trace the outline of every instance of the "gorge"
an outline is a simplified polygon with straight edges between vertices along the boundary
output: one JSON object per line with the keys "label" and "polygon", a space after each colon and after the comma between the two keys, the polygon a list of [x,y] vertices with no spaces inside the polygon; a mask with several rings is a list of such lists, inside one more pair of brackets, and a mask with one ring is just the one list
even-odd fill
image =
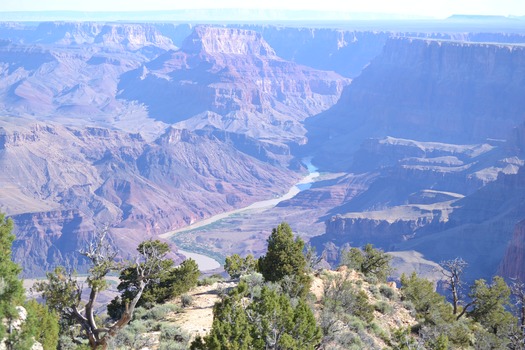
{"label": "gorge", "polygon": [[[82,271],[85,263],[75,252],[97,231],[108,224],[114,243],[129,257],[139,240],[176,231],[223,213],[235,213],[199,231],[188,231],[174,241],[186,251],[192,247],[219,260],[232,253],[260,255],[271,228],[285,220],[320,252],[327,247],[361,246],[369,242],[388,251],[415,251],[433,262],[460,256],[470,263],[469,277],[487,277],[499,273],[507,277],[524,276],[522,240],[524,143],[525,91],[525,34],[520,32],[445,30],[441,32],[422,26],[418,31],[311,28],[262,25],[206,25],[155,23],[46,22],[37,24],[7,22],[0,24],[0,183],[0,208],[16,221],[14,258],[24,266],[24,276],[40,276],[57,265],[67,264]],[[313,184],[267,208],[254,206],[249,213],[238,210],[282,196],[309,171],[302,160],[309,156],[321,174]]]}

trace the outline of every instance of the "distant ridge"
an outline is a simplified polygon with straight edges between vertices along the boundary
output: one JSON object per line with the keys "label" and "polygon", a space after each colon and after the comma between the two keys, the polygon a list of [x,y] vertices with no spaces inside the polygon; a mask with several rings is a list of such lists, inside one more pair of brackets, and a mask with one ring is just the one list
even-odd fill
{"label": "distant ridge", "polygon": [[525,18],[525,16],[518,17],[516,16],[509,16],[483,15],[473,15],[459,14],[455,14],[447,18],[447,20],[462,21],[484,21],[482,22],[491,21],[517,21],[515,20],[523,21]]}
{"label": "distant ridge", "polygon": [[427,17],[379,13],[362,13],[331,11],[297,10],[248,9],[190,9],[186,10],[126,12],[93,12],[71,11],[34,11],[0,12],[0,21],[27,21],[31,22],[48,21],[162,21],[189,22],[194,21],[217,22],[280,21],[301,21],[305,20],[320,21],[372,20],[400,20],[431,19]]}

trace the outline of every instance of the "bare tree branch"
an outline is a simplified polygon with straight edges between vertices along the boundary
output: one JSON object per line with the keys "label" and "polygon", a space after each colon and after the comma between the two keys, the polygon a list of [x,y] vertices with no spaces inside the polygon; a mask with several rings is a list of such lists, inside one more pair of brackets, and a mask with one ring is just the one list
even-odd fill
{"label": "bare tree branch", "polygon": [[[461,304],[462,294],[464,283],[462,280],[464,270],[468,265],[463,259],[459,257],[451,260],[440,261],[439,265],[443,268],[439,270],[447,280],[448,288],[451,293],[453,309],[453,314],[457,316],[459,304]],[[465,312],[466,306],[463,311],[458,317],[458,318],[462,316]]]}

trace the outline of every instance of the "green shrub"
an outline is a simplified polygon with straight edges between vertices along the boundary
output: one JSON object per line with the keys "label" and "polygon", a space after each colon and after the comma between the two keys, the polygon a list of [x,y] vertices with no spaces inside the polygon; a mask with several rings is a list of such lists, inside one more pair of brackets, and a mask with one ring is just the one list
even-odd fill
{"label": "green shrub", "polygon": [[393,300],[395,297],[395,293],[394,289],[386,285],[381,285],[379,288],[380,293],[384,296],[390,300]]}
{"label": "green shrub", "polygon": [[373,334],[380,338],[381,339],[387,343],[390,338],[390,337],[389,333],[385,330],[378,324],[374,321],[369,324],[369,328]]}
{"label": "green shrub", "polygon": [[393,308],[388,302],[384,301],[378,301],[374,306],[375,310],[383,314],[387,315],[391,315],[393,312]]}
{"label": "green shrub", "polygon": [[185,294],[181,296],[181,303],[183,307],[188,307],[192,305],[193,305],[193,297],[191,295]]}
{"label": "green shrub", "polygon": [[257,270],[257,260],[250,254],[243,258],[237,254],[233,254],[233,255],[226,257],[225,261],[224,270],[229,274],[232,279],[236,279],[244,275],[249,274]]}
{"label": "green shrub", "polygon": [[159,349],[174,350],[179,350],[188,349],[190,338],[189,334],[184,331],[178,326],[171,324],[167,324],[165,323],[161,325],[160,332],[161,330]]}
{"label": "green shrub", "polygon": [[248,292],[252,298],[256,298],[260,297],[261,290],[264,285],[264,278],[261,273],[255,272],[252,273],[247,275],[242,276],[241,279],[242,282],[246,283],[248,290]]}
{"label": "green shrub", "polygon": [[380,295],[378,286],[375,284],[370,284],[369,286],[369,290],[372,295],[376,298],[380,298]]}
{"label": "green shrub", "polygon": [[160,342],[159,346],[159,350],[187,350],[188,348],[188,344],[184,344],[176,341],[170,340],[166,341],[164,341]]}
{"label": "green shrub", "polygon": [[367,277],[376,277],[368,283],[376,284],[378,280],[385,281],[392,271],[390,264],[392,257],[386,253],[379,249],[374,248],[372,244],[367,244],[362,250],[358,248],[351,248],[348,250],[343,252],[341,256],[341,264],[362,273]]}
{"label": "green shrub", "polygon": [[161,320],[165,318],[169,313],[180,311],[180,309],[178,306],[171,304],[164,304],[162,305],[157,305],[151,309],[146,312],[143,317],[143,319]]}
{"label": "green shrub", "polygon": [[198,286],[210,286],[217,282],[222,281],[225,279],[220,275],[218,274],[216,274],[200,279],[197,283]]}
{"label": "green shrub", "polygon": [[354,330],[356,332],[365,330],[366,326],[366,324],[361,318],[354,316],[350,316],[348,319],[348,326]]}
{"label": "green shrub", "polygon": [[365,275],[364,280],[371,285],[375,285],[379,283],[379,279],[374,275]]}
{"label": "green shrub", "polygon": [[142,348],[152,346],[153,340],[145,334],[150,331],[151,321],[145,320],[135,320],[130,323],[127,327],[121,329],[115,336],[111,338],[108,344],[108,349],[123,349]]}
{"label": "green shrub", "polygon": [[134,312],[134,319],[137,320],[144,318],[148,311],[148,310],[144,309],[146,308],[141,307],[137,307]]}

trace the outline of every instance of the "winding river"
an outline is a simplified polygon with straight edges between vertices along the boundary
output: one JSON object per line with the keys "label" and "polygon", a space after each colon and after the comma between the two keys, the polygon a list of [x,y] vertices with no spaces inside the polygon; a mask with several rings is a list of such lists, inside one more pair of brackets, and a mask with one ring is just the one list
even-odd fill
{"label": "winding river", "polygon": [[[179,229],[161,234],[160,237],[167,239],[177,234],[206,226],[236,214],[255,209],[266,209],[273,208],[281,202],[292,198],[300,192],[309,189],[319,175],[318,169],[312,164],[310,158],[305,158],[302,161],[309,171],[308,175],[303,178],[293,186],[289,190],[287,193],[280,197],[253,203],[251,205],[241,208],[215,215],[207,219],[202,220],[193,224]],[[197,263],[201,271],[205,272],[219,268],[221,264],[212,258],[202,254],[181,250],[179,248],[178,252],[187,257],[194,259]]]}

